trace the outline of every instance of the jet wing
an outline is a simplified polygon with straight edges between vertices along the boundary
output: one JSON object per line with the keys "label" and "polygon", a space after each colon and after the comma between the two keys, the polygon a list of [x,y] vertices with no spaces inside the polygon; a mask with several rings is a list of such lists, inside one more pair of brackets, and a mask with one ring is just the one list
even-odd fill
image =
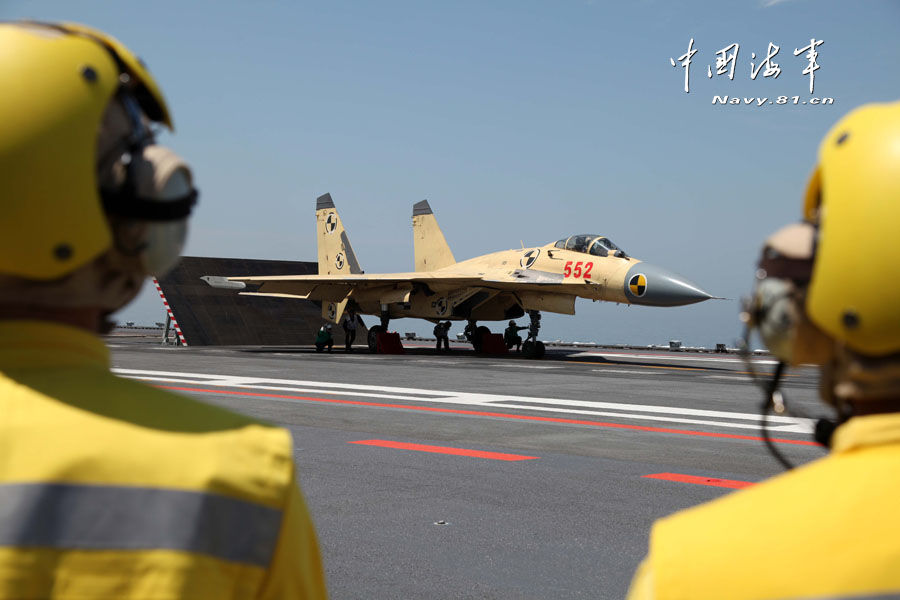
{"label": "jet wing", "polygon": [[464,287],[485,287],[494,289],[517,290],[532,287],[558,286],[563,284],[563,275],[530,269],[517,269],[509,272],[477,273],[417,272],[377,274],[252,276],[227,277],[227,282],[240,283],[257,288],[239,292],[243,295],[252,295],[296,298],[336,302],[345,299],[350,292],[379,291],[386,301],[398,301],[390,297],[409,289],[415,284],[424,285],[435,292],[443,292]]}
{"label": "jet wing", "polygon": [[481,275],[472,275],[425,272],[411,272],[409,273],[331,275],[242,276],[226,278],[230,282],[241,282],[249,286],[259,286],[253,291],[239,292],[245,295],[258,295],[300,298],[314,300],[339,301],[343,299],[353,290],[363,291],[380,289],[385,297],[390,296],[392,289],[410,288],[414,284],[422,284],[437,292],[482,284]]}

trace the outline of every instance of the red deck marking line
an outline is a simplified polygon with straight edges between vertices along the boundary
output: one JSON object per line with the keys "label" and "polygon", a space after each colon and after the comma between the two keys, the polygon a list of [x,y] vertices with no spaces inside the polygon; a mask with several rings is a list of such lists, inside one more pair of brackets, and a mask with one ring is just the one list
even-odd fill
{"label": "red deck marking line", "polygon": [[754,485],[754,482],[703,477],[672,473],[659,473],[655,474],[649,474],[641,477],[693,484],[738,489],[744,488]]}
{"label": "red deck marking line", "polygon": [[446,454],[460,456],[465,456],[506,461],[517,461],[538,459],[539,457],[484,451],[438,446],[380,440],[365,440],[348,442],[352,444],[366,445],[405,450],[411,450],[423,452]]}
{"label": "red deck marking line", "polygon": [[[179,391],[294,400],[335,404],[389,408],[438,413],[493,417],[506,419],[581,425],[661,433],[666,433],[704,437],[759,441],[763,441],[762,437],[743,435],[685,430],[647,426],[573,419],[455,409],[426,406],[419,406],[312,397],[230,390],[193,388],[180,386],[154,385],[158,388]],[[776,438],[770,438],[772,442],[786,444],[810,446],[821,446],[813,441]]]}

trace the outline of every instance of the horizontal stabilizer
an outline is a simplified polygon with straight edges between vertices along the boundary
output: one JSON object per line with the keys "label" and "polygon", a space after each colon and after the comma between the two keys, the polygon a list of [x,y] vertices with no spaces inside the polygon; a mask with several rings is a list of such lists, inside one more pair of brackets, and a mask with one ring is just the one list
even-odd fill
{"label": "horizontal stabilizer", "polygon": [[246,288],[246,283],[239,281],[230,281],[227,277],[206,275],[199,278],[205,282],[211,287],[219,289],[224,289],[241,290]]}
{"label": "horizontal stabilizer", "polygon": [[308,298],[304,295],[297,295],[286,293],[273,293],[251,292],[239,292],[239,295],[244,296],[270,297],[283,298],[301,299],[304,300]]}

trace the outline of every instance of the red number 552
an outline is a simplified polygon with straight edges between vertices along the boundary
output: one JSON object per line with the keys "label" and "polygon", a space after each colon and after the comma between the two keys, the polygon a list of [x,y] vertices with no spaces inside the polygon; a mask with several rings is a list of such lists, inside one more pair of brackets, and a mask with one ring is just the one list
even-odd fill
{"label": "red number 552", "polygon": [[590,279],[591,277],[591,271],[593,266],[593,262],[587,262],[585,263],[581,261],[575,262],[573,268],[573,261],[567,261],[564,267],[564,277],[567,278],[572,277]]}

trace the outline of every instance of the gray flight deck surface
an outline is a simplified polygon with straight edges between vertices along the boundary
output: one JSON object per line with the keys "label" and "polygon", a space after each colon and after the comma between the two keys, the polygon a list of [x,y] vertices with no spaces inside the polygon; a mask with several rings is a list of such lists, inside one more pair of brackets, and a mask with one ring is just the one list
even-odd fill
{"label": "gray flight deck surface", "polygon": [[[358,346],[355,353],[316,354],[311,348],[171,348],[142,338],[108,337],[115,367],[119,372],[289,428],[294,436],[300,481],[318,532],[330,593],[333,598],[623,598],[635,568],[645,553],[649,528],[657,518],[733,491],[727,488],[643,477],[663,473],[755,483],[782,470],[757,438],[759,391],[747,381],[744,365],[733,355],[674,353],[655,350],[549,349],[545,360],[535,361],[516,356],[479,356],[457,343],[449,355],[438,355],[423,341],[400,356],[371,355]],[[811,440],[803,425],[781,420],[773,436],[788,457],[800,463],[824,455],[821,447],[787,442]],[[816,402],[815,370],[789,371],[786,397],[817,417],[827,412]],[[516,461],[353,443],[373,440],[534,457]],[[755,357],[758,370],[773,370],[768,357]]]}

